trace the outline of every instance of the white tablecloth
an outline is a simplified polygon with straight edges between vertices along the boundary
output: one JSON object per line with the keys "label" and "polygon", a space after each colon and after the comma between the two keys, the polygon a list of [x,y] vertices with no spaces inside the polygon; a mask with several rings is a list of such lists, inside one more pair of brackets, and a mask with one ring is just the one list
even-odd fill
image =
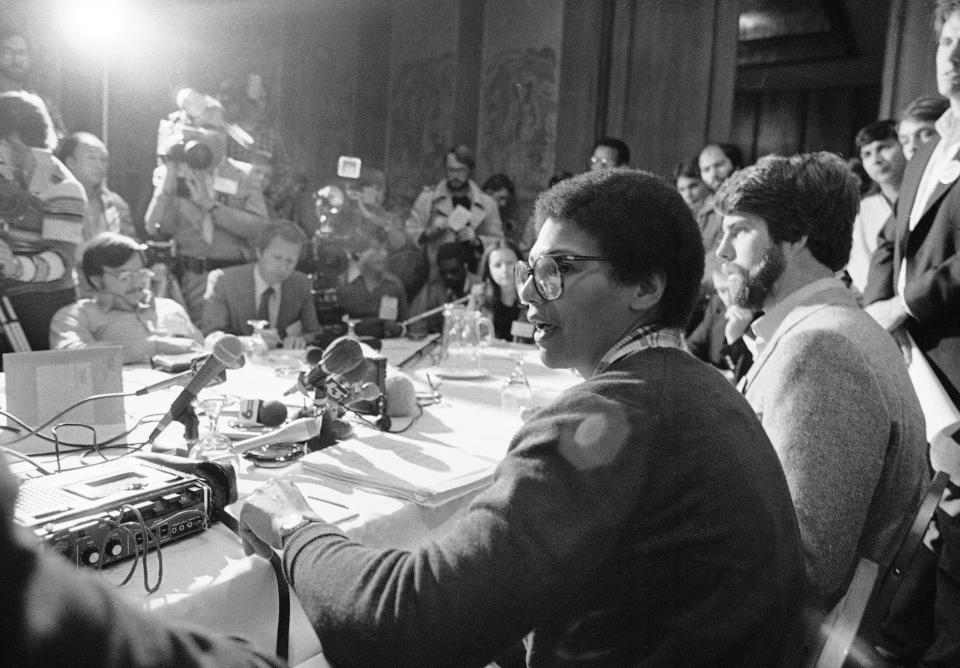
{"label": "white tablecloth", "polygon": [[[239,539],[219,523],[206,531],[163,547],[163,581],[159,592],[149,595],[143,590],[141,573],[119,590],[141,607],[167,619],[194,622],[216,632],[243,635],[270,651],[276,645],[277,585],[271,566],[263,559],[244,556]],[[442,401],[425,409],[423,415],[404,434],[387,436],[398,439],[427,439],[496,459],[502,457],[514,432],[521,423],[520,416],[500,408],[499,391],[515,363],[513,355],[522,352],[526,360],[526,372],[538,403],[545,403],[578,380],[572,372],[547,370],[538,362],[534,348],[509,343],[484,349],[480,363],[489,375],[469,380],[441,379],[439,385]],[[368,545],[408,548],[451,525],[476,493],[431,508],[305,475],[298,463],[282,469],[257,469],[244,460],[238,487],[241,498],[271,477],[283,476],[320,483],[318,497],[335,505],[325,506],[350,536]],[[279,396],[296,379],[292,368],[276,373],[273,365],[291,366],[291,360],[278,353],[272,363],[254,362],[228,374],[228,381],[214,390],[242,397],[269,399]],[[291,599],[290,665],[325,666],[319,643],[294,595]],[[431,372],[431,357],[417,354],[429,342],[387,341],[384,352],[390,362],[414,361],[410,376],[419,389],[428,389],[427,374]],[[131,417],[162,410],[180,389],[174,388],[126,401],[126,411]],[[144,368],[124,370],[125,389],[134,389],[157,381],[158,373]],[[105,570],[104,577],[119,583],[129,566],[127,561]],[[174,422],[162,436],[168,446],[182,439],[182,426]],[[385,436],[359,423],[355,428],[356,437]],[[157,576],[156,557],[152,553],[149,558],[151,580]],[[293,398],[293,405],[304,400]]]}

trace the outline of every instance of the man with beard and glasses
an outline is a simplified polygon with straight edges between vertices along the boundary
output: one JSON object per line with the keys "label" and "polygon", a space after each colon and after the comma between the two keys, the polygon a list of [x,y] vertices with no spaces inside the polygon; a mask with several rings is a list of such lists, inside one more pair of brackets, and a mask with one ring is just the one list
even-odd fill
{"label": "man with beard and glasses", "polygon": [[503,237],[502,223],[496,201],[482,190],[472,179],[475,163],[473,151],[463,144],[448,149],[445,158],[445,179],[434,186],[426,186],[415,201],[406,224],[407,232],[426,252],[429,265],[429,280],[438,279],[437,249],[444,243],[457,241],[468,250],[468,269],[474,272],[486,246]]}
{"label": "man with beard and glasses", "polygon": [[741,385],[781,458],[798,516],[809,584],[816,603],[827,609],[843,595],[859,556],[887,566],[902,539],[928,478],[923,414],[896,343],[876,322],[859,308],[855,294],[833,275],[847,263],[859,196],[856,182],[841,158],[828,152],[785,157],[771,155],[732,176],[716,194],[716,206],[723,215],[723,234],[717,253],[730,280],[731,299],[742,306],[765,311],[752,325],[755,362]]}

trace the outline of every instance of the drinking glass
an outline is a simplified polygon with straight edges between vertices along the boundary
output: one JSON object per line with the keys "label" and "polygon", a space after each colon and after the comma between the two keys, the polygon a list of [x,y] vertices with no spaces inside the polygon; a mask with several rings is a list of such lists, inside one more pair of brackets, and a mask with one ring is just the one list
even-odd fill
{"label": "drinking glass", "polygon": [[207,417],[208,424],[206,432],[197,442],[190,453],[193,458],[204,460],[217,460],[228,459],[232,461],[236,456],[232,448],[232,441],[221,433],[218,428],[220,416],[224,408],[231,400],[223,396],[216,396],[199,399],[197,405]]}
{"label": "drinking glass", "polygon": [[532,406],[533,402],[533,394],[528,380],[524,371],[524,355],[522,351],[517,351],[510,354],[514,361],[514,367],[501,390],[501,407],[519,413]]}

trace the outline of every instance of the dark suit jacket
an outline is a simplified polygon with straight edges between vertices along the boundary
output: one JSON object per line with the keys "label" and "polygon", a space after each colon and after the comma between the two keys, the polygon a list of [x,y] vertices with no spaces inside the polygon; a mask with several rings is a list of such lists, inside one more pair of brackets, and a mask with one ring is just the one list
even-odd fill
{"label": "dark suit jacket", "polygon": [[[880,244],[873,255],[864,304],[894,296],[899,277],[902,259],[906,258],[906,279],[903,297],[914,317],[908,319],[907,327],[920,349],[924,351],[954,402],[960,405],[960,185],[960,179],[947,183],[938,182],[915,229],[909,231],[909,218],[923,172],[939,139],[921,147],[906,168],[897,205],[895,223],[886,225],[880,236]],[[960,160],[960,153],[953,160]]]}
{"label": "dark suit jacket", "polygon": [[[200,327],[205,335],[215,331],[221,331],[236,335],[251,335],[253,330],[246,322],[256,318],[257,310],[254,276],[254,263],[209,272]],[[284,338],[288,325],[300,321],[303,335],[320,331],[311,289],[313,284],[306,275],[295,271],[282,285],[277,327],[279,335]]]}

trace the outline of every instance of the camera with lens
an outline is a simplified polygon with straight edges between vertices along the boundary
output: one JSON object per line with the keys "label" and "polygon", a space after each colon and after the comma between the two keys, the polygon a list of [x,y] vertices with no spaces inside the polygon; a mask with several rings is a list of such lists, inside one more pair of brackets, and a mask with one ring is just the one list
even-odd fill
{"label": "camera with lens", "polygon": [[[161,120],[158,128],[157,155],[167,163],[169,168],[179,169],[181,165],[200,171],[207,170],[221,163],[226,156],[226,138],[220,133],[210,129],[190,125],[180,119],[168,119]],[[190,198],[190,192],[184,177],[178,175],[176,193],[179,197]]]}
{"label": "camera with lens", "polygon": [[163,264],[172,270],[176,268],[176,248],[175,241],[171,239],[166,241],[154,240],[149,240],[144,244],[146,247],[144,251],[146,258],[146,266],[151,267],[157,264]]}

